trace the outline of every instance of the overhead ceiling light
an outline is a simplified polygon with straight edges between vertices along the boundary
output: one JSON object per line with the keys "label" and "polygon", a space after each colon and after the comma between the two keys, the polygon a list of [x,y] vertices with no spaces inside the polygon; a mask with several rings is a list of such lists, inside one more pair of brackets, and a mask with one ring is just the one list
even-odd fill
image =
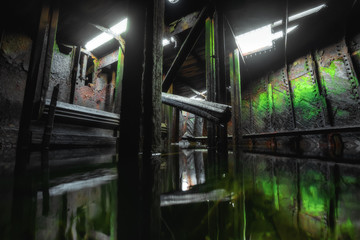
{"label": "overhead ceiling light", "polygon": [[[273,44],[273,40],[275,40],[283,37],[283,33],[284,32],[280,31],[276,33],[272,33],[272,29],[271,24],[265,26],[243,34],[236,36],[236,40],[241,49],[242,52],[244,56],[256,52],[266,50],[271,48]],[[289,33],[296,29],[298,25],[295,26],[287,29],[287,33]]]}
{"label": "overhead ceiling light", "polygon": [[[283,37],[283,31],[278,31],[280,32],[277,32],[272,35],[274,41],[275,40]],[[289,33],[296,29],[298,26],[298,25],[291,27],[287,29],[287,33]]]}
{"label": "overhead ceiling light", "polygon": [[[265,26],[243,34],[236,36],[236,40],[241,49],[244,56],[256,52],[266,50],[271,48],[274,40],[278,39],[283,37],[283,32],[281,31],[272,34],[272,28],[282,25],[284,21],[280,20]],[[291,22],[302,18],[318,12],[327,6],[326,4],[321,4],[321,5],[293,15],[288,18],[288,21]],[[287,29],[287,33],[289,33],[296,29],[298,25]]]}
{"label": "overhead ceiling light", "polygon": [[291,16],[289,18],[289,22],[305,17],[318,12],[322,9],[326,7],[326,4],[322,4],[322,5],[315,7],[305,11],[299,13]]}
{"label": "overhead ceiling light", "polygon": [[[102,33],[86,43],[85,48],[89,51],[91,51],[95,49],[109,41],[114,37],[109,34],[104,32]],[[127,27],[127,18],[126,18],[120,22],[109,29],[113,32],[118,35],[119,35],[125,32]]]}
{"label": "overhead ceiling light", "polygon": [[258,51],[269,48],[271,48],[273,43],[272,40],[271,24],[268,25],[246,33],[236,36],[236,40],[242,51],[243,55],[247,55],[252,53]]}
{"label": "overhead ceiling light", "polygon": [[[322,4],[318,6],[307,10],[296,14],[289,17],[288,20],[290,22],[297,20],[315,13],[319,12],[319,11],[327,6],[326,4]],[[276,27],[282,25],[284,21],[280,20],[275,22],[272,25],[272,27]]]}
{"label": "overhead ceiling light", "polygon": [[174,4],[180,1],[178,0],[168,0],[170,3]]}

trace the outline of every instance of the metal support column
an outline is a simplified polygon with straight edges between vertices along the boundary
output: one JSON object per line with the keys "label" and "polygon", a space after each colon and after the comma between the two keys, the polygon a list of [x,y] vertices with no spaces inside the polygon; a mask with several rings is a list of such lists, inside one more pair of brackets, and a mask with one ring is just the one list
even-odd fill
{"label": "metal support column", "polygon": [[230,65],[230,74],[231,92],[232,114],[233,137],[233,143],[234,147],[239,147],[242,136],[241,115],[241,86],[240,63],[240,54],[238,50],[235,50],[234,53],[230,53],[229,57]]}
{"label": "metal support column", "polygon": [[[226,86],[227,88],[226,79],[225,50],[226,49],[225,44],[225,19],[223,10],[221,4],[218,2],[216,2],[215,28],[216,57],[217,94],[216,99],[217,103],[227,104],[227,97]],[[218,151],[227,154],[227,123],[218,126],[217,130],[218,134]]]}
{"label": "metal support column", "polygon": [[[205,20],[205,50],[206,72],[206,81],[207,97],[207,101],[216,102],[216,79],[215,48],[214,25],[214,20],[210,17]],[[216,125],[208,120],[207,126],[208,138],[208,148],[216,148]]]}

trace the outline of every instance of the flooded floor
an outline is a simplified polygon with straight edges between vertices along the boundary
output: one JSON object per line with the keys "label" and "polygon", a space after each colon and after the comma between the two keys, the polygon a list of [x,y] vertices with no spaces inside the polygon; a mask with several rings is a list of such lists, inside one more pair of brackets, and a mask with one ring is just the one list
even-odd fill
{"label": "flooded floor", "polygon": [[[161,239],[167,240],[176,239],[344,239],[360,239],[360,166],[350,164],[329,162],[312,159],[302,159],[247,153],[214,155],[205,150],[178,150],[161,156],[159,175],[160,207]],[[118,173],[116,166],[116,158],[111,150],[103,150],[91,155],[73,150],[71,152],[59,151],[49,153],[49,169],[40,168],[42,156],[38,153],[33,153],[30,159],[30,168],[27,173],[20,176],[0,176],[0,239],[16,239],[20,234],[28,239],[117,239],[117,197],[122,196],[118,184],[118,174],[122,174],[121,166]]]}

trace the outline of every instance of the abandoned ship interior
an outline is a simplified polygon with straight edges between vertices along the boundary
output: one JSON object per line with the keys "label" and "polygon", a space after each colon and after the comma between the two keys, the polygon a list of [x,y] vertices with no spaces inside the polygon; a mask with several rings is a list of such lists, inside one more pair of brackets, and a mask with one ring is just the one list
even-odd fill
{"label": "abandoned ship interior", "polygon": [[14,0],[1,4],[0,44],[0,239],[78,240],[153,239],[176,240],[253,239],[360,239],[360,82],[360,4],[358,0],[146,0],[61,0]]}

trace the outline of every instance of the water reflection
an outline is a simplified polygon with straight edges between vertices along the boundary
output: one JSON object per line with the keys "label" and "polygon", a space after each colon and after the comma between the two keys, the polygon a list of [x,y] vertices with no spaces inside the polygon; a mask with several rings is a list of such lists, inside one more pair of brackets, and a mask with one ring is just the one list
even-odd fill
{"label": "water reflection", "polygon": [[192,186],[200,184],[205,183],[205,172],[203,156],[203,151],[199,150],[189,149],[190,150],[182,149],[180,153],[179,167],[179,171],[181,180],[181,189],[184,191],[189,190]]}
{"label": "water reflection", "polygon": [[37,197],[37,208],[35,221],[36,223],[36,230],[35,239],[115,239],[116,210],[116,192],[117,188],[116,183],[116,169],[112,170],[103,170],[90,173],[91,177],[87,177],[86,181],[81,175],[71,177],[72,181],[59,184],[54,186],[49,189],[50,197],[49,213],[44,215],[42,209],[43,197],[42,192],[38,192]]}
{"label": "water reflection", "polygon": [[[229,158],[225,159],[202,150],[192,149],[166,154],[161,157],[159,176],[159,185],[154,185],[154,192],[160,191],[161,221],[161,239],[320,239],[360,239],[360,166],[348,164],[320,161],[313,159],[302,159],[245,153],[235,155],[229,152]],[[118,184],[119,175],[124,169],[117,172],[112,154],[102,154],[86,161],[82,158],[78,161],[75,157],[65,158],[66,154],[49,153],[49,165],[43,164],[41,169],[40,158],[33,157],[31,167],[21,174],[16,175],[13,185],[11,179],[0,176],[1,189],[0,210],[2,214],[0,220],[0,239],[132,239],[124,236],[117,236],[117,211],[118,207],[117,196],[128,198]],[[127,220],[128,216],[120,211],[118,217],[130,227],[140,227]],[[130,182],[121,183],[134,187]],[[148,203],[140,208],[146,206],[154,206]],[[64,164],[59,159],[60,154]]]}
{"label": "water reflection", "polygon": [[[198,186],[192,197],[188,194],[185,198],[194,200],[178,205],[163,205],[162,212],[164,223],[164,239],[170,239],[173,234],[178,239],[360,239],[360,233],[359,217],[360,213],[360,168],[355,165],[351,165],[322,162],[312,159],[299,159],[251,154],[242,154],[239,159],[230,154],[229,169],[225,178],[219,178],[215,181],[208,181],[202,187]],[[225,194],[219,194],[217,200],[209,196],[214,190],[221,190]],[[208,195],[207,201],[197,201],[199,194]]]}

